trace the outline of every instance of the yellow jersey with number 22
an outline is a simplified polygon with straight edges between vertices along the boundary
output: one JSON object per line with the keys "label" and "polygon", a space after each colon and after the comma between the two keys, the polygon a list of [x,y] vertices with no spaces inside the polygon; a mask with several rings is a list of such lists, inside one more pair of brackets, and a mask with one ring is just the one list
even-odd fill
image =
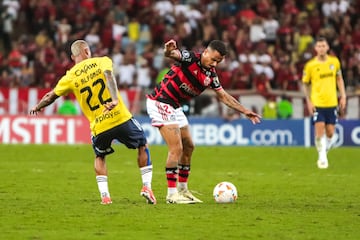
{"label": "yellow jersey with number 22", "polygon": [[107,88],[107,82],[104,73],[105,70],[113,71],[112,60],[108,57],[95,57],[84,60],[78,63],[69,70],[66,73],[58,82],[54,89],[54,93],[59,96],[64,96],[71,92],[74,94],[81,108],[83,113],[89,121],[92,135],[95,136],[101,133],[129,120],[132,116],[122,99],[119,92],[118,93],[119,104],[107,114],[103,113],[104,108],[103,105],[107,102],[111,101],[111,96],[109,91]]}

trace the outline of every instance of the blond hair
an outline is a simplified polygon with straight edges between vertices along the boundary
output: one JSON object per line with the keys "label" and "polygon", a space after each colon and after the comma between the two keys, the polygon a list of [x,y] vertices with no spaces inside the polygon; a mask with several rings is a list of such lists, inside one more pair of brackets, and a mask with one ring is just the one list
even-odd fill
{"label": "blond hair", "polygon": [[71,53],[73,56],[77,56],[80,55],[82,49],[88,48],[89,47],[86,41],[82,40],[76,40],[76,41],[72,43],[71,48]]}

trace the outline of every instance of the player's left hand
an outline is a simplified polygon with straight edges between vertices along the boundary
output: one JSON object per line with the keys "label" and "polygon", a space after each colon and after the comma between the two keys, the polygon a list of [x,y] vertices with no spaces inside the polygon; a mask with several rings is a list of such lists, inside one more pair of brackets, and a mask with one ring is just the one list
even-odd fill
{"label": "player's left hand", "polygon": [[258,114],[254,112],[250,111],[246,111],[245,113],[244,111],[244,115],[246,115],[246,116],[253,124],[257,124],[261,122],[261,116]]}
{"label": "player's left hand", "polygon": [[341,112],[345,112],[346,106],[346,97],[340,97],[339,103],[339,107]]}

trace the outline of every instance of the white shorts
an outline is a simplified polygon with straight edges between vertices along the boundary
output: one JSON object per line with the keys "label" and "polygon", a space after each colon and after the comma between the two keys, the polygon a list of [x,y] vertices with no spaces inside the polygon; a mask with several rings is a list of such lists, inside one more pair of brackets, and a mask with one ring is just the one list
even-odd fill
{"label": "white shorts", "polygon": [[170,104],[164,103],[154,100],[147,98],[146,102],[147,112],[152,121],[152,126],[159,127],[164,125],[177,124],[181,128],[188,125],[188,120],[181,107],[174,109]]}

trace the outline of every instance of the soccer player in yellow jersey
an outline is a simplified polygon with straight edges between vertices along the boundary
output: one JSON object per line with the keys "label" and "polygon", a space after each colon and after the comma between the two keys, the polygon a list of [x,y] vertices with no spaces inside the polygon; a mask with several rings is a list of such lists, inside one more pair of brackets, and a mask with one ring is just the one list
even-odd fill
{"label": "soccer player in yellow jersey", "polygon": [[142,178],[143,186],[140,193],[150,204],[156,204],[156,199],[151,189],[152,175],[152,164],[146,138],[143,130],[138,122],[134,119],[124,103],[119,93],[113,71],[112,60],[106,56],[102,57],[91,57],[91,52],[89,46],[85,40],[78,40],[71,44],[71,57],[75,64],[58,82],[53,90],[45,94],[38,104],[30,110],[30,114],[37,114],[45,107],[51,104],[60,96],[64,96],[71,92],[74,94],[84,114],[89,121],[92,135],[92,143],[95,154],[95,170],[98,187],[102,199],[101,204],[108,204],[112,203],[108,187],[107,173],[107,169],[105,161],[105,156],[114,152],[111,143],[115,139],[122,143],[131,149],[138,149],[138,164]]}
{"label": "soccer player in yellow jersey", "polygon": [[[331,146],[331,142],[335,129],[335,125],[337,121],[337,107],[339,106],[339,111],[344,112],[346,105],[346,96],[343,77],[341,71],[341,65],[339,59],[334,56],[328,55],[329,47],[327,40],[321,37],[316,40],[315,45],[316,56],[307,62],[304,68],[302,80],[303,84],[303,89],[306,99],[307,107],[309,112],[313,117],[315,133],[315,143],[318,153],[318,159],[317,163],[319,168],[322,169],[328,168],[327,152]],[[338,90],[340,94],[340,98],[338,103]]]}

